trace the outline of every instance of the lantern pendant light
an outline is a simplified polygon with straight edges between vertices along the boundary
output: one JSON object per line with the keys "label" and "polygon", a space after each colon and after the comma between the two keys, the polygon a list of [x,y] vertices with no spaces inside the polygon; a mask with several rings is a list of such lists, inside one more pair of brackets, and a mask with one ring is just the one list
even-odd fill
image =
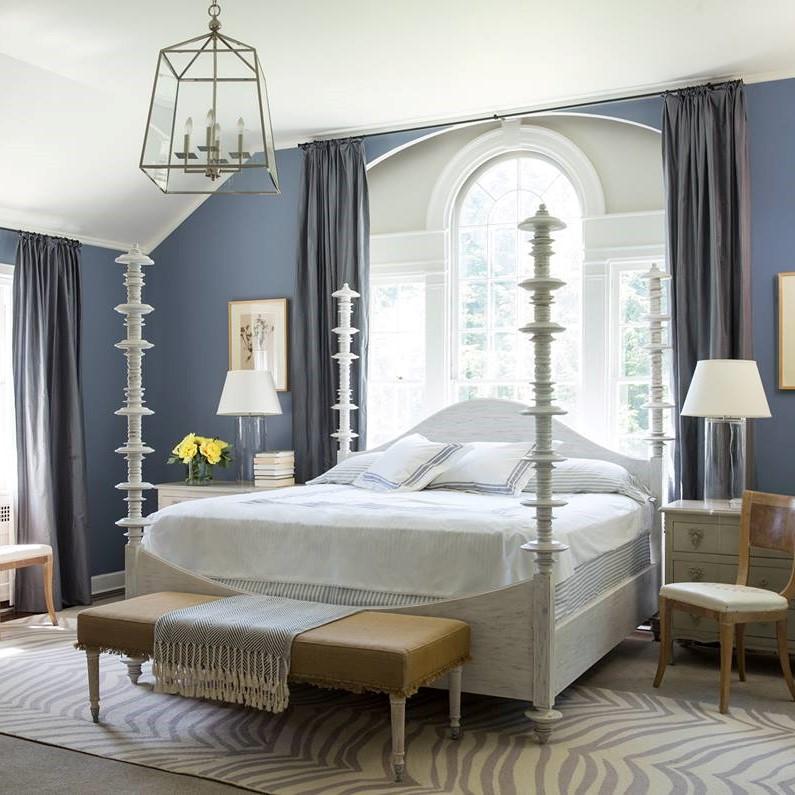
{"label": "lantern pendant light", "polygon": [[141,158],[140,167],[164,193],[205,194],[278,194],[279,188],[265,78],[255,49],[220,32],[220,6],[214,1],[209,7],[209,33],[162,49],[159,55]]}

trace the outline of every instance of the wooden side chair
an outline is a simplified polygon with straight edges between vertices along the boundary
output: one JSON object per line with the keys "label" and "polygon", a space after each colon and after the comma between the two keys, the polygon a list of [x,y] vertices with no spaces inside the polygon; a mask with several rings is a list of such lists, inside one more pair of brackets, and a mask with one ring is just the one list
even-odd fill
{"label": "wooden side chair", "polygon": [[17,569],[40,564],[43,568],[44,595],[49,617],[54,627],[58,624],[53,602],[53,556],[52,549],[49,545],[41,544],[14,544],[10,545],[0,545],[0,571]]}
{"label": "wooden side chair", "polygon": [[[751,491],[745,491],[741,510],[737,584],[694,582],[667,583],[660,590],[659,606],[661,630],[660,652],[654,687],[659,687],[671,658],[672,639],[671,632],[672,611],[677,609],[696,615],[715,619],[719,624],[720,650],[720,713],[728,712],[732,661],[733,641],[736,636],[738,674],[741,682],[746,679],[744,637],[745,625],[750,622],[775,622],[778,654],[783,674],[791,696],[795,701],[795,685],[790,666],[787,631],[789,600],[795,598],[795,497]],[[792,569],[788,583],[781,593],[748,586],[751,546],[787,552],[794,556]]]}

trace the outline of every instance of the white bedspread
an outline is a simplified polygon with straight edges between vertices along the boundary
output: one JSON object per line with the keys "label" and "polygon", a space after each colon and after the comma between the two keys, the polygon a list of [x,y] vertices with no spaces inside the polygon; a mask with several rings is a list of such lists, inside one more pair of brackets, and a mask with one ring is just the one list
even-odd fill
{"label": "white bedspread", "polygon": [[[145,535],[144,546],[155,555],[198,574],[214,578],[243,579],[344,586],[369,590],[443,597],[475,593],[514,583],[532,576],[534,556],[519,548],[534,536],[533,511],[520,505],[520,498],[435,490],[403,493],[378,493],[342,485],[317,485],[183,502],[157,512]],[[630,498],[617,494],[568,494],[569,505],[556,511],[556,535],[570,547],[560,556],[556,578],[559,583],[571,576],[575,567],[648,532],[650,511]]]}

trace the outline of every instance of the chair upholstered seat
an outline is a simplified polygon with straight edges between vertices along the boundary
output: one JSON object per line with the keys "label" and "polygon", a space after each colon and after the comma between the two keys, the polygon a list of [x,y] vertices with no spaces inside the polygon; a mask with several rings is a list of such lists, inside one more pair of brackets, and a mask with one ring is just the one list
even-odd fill
{"label": "chair upholstered seat", "polygon": [[726,583],[681,582],[663,585],[659,595],[669,599],[721,612],[735,611],[754,612],[779,611],[788,609],[788,600],[779,594],[765,589]]}
{"label": "chair upholstered seat", "polygon": [[52,554],[52,549],[49,545],[41,544],[13,544],[11,545],[0,545],[0,564],[18,562]]}

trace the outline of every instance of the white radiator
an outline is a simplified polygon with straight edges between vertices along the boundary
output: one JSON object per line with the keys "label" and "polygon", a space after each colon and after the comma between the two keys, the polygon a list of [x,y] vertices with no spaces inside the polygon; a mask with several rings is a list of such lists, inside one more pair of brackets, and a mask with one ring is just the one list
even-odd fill
{"label": "white radiator", "polygon": [[[13,507],[13,502],[11,496],[7,494],[0,494],[0,545],[15,543]],[[0,571],[0,603],[7,602],[11,600],[11,590],[13,570]]]}

